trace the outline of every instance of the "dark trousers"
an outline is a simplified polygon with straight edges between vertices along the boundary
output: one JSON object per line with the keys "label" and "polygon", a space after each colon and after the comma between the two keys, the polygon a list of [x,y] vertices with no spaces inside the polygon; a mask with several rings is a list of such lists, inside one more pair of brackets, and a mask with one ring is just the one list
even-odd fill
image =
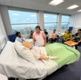
{"label": "dark trousers", "polygon": [[79,43],[75,46],[75,49],[78,49],[78,46],[81,46],[81,42]]}
{"label": "dark trousers", "polygon": [[46,41],[48,44],[48,37],[46,37]]}
{"label": "dark trousers", "polygon": [[58,41],[57,40],[57,38],[53,39],[52,37],[51,39],[51,43]]}

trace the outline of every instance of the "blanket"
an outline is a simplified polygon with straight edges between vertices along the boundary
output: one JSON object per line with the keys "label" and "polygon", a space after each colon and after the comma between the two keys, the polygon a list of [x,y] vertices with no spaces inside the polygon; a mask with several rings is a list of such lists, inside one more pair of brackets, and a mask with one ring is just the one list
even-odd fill
{"label": "blanket", "polygon": [[80,52],[77,50],[71,47],[64,44],[58,43],[54,43],[52,44],[51,44],[45,47],[46,51],[48,56],[59,56],[59,59],[53,60],[54,61],[57,63],[59,68],[63,66],[63,65],[67,65],[72,63],[78,60],[79,60],[80,56]]}

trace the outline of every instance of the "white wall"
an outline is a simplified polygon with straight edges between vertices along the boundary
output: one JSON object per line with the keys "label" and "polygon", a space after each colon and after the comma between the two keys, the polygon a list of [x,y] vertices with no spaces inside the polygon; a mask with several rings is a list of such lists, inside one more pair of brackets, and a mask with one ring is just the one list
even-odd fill
{"label": "white wall", "polygon": [[71,20],[71,24],[75,27],[80,27],[81,29],[81,13],[73,15],[72,14]]}
{"label": "white wall", "polygon": [[40,21],[38,21],[40,26],[43,31],[44,29],[44,19],[43,15],[44,17],[44,12],[40,11],[39,10],[38,16],[38,20]]}
{"label": "white wall", "polygon": [[6,37],[7,37],[6,32],[4,26],[1,15],[1,12],[0,15],[0,37],[4,35]]}
{"label": "white wall", "polygon": [[6,30],[7,35],[11,35],[12,34],[12,30],[9,17],[8,11],[8,7],[6,6],[0,6],[0,10],[3,22],[5,30]]}
{"label": "white wall", "polygon": [[69,24],[75,28],[73,30],[74,34],[77,30],[77,29],[81,28],[81,13],[77,13],[79,14],[75,14],[71,16],[71,24]]}

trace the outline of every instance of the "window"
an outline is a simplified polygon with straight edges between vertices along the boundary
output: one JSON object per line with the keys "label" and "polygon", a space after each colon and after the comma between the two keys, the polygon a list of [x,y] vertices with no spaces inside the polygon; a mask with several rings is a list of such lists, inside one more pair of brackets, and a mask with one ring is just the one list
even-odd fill
{"label": "window", "polygon": [[52,32],[54,29],[58,29],[57,25],[58,27],[58,15],[57,14],[53,14],[45,13],[44,16],[44,27],[48,32]]}
{"label": "window", "polygon": [[13,32],[14,33],[18,31],[19,31],[24,35],[29,35],[31,30],[34,30],[35,28],[38,24],[38,20],[36,19],[38,19],[37,12],[33,12],[19,11],[9,10],[9,14],[11,25]]}
{"label": "window", "polygon": [[63,30],[67,30],[69,26],[70,20],[70,16],[66,15],[62,15],[61,28]]}

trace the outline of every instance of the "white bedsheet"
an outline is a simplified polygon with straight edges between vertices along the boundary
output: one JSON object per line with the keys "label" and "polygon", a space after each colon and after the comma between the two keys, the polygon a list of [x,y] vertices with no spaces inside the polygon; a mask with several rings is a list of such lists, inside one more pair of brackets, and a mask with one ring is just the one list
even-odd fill
{"label": "white bedsheet", "polygon": [[47,61],[45,60],[40,61],[42,60],[38,60],[36,64],[33,64],[21,58],[16,52],[14,48],[14,43],[12,43],[8,41],[7,44],[2,52],[0,56],[0,73],[1,73],[9,77],[21,78],[28,79],[41,78],[46,76],[52,73],[58,69],[58,66],[54,61],[50,60]]}

